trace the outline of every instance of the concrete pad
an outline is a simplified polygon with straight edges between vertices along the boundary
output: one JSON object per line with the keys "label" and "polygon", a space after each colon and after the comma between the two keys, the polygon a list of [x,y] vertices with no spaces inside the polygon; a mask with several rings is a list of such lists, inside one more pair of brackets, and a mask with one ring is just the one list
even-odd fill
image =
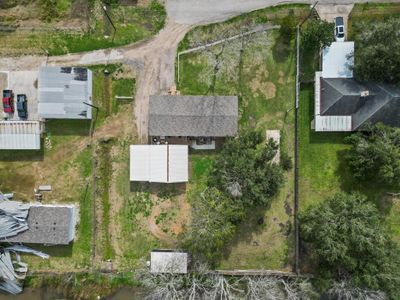
{"label": "concrete pad", "polygon": [[38,75],[38,71],[10,71],[9,74],[9,89],[13,90],[14,94],[14,98],[15,112],[13,115],[9,115],[8,118],[10,120],[19,120],[18,114],[16,108],[17,94],[24,94],[27,96],[28,110],[28,120],[38,120],[38,94],[37,85]]}
{"label": "concrete pad", "polygon": [[348,21],[348,17],[354,6],[354,4],[341,5],[329,4],[318,4],[315,8],[317,12],[321,19],[330,22],[335,22],[335,18],[340,16],[343,17],[344,21],[345,33],[345,40],[347,40]]}
{"label": "concrete pad", "polygon": [[268,142],[271,138],[278,146],[278,149],[276,154],[272,161],[274,163],[279,163],[280,161],[280,130],[266,130],[266,139]]}

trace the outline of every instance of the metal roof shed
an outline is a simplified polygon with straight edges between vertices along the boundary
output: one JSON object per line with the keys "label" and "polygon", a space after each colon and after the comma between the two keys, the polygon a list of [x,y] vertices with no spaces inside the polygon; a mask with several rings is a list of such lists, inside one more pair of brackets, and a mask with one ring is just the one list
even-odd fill
{"label": "metal roof shed", "polygon": [[352,56],[354,52],[354,42],[333,42],[330,46],[323,49],[322,68],[322,78],[353,78],[353,72],[351,68],[354,63],[354,59]]}
{"label": "metal roof shed", "polygon": [[41,67],[39,73],[38,85],[39,95],[38,112],[40,117],[46,119],[92,119],[92,110],[91,106],[84,103],[92,104],[92,72],[86,68],[79,67]]}
{"label": "metal roof shed", "polygon": [[169,183],[188,182],[188,145],[130,145],[130,181],[143,181],[165,183]]}
{"label": "metal roof shed", "polygon": [[41,145],[41,127],[39,121],[0,121],[0,150],[39,150]]}
{"label": "metal roof shed", "polygon": [[167,250],[156,250],[151,252],[150,271],[152,273],[166,273],[183,274],[187,274],[188,262],[188,254],[184,252],[175,252]]}

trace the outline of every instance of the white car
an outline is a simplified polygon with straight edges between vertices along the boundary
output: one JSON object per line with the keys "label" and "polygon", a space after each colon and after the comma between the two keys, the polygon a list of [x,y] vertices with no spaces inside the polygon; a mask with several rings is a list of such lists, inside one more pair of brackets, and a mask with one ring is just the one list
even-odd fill
{"label": "white car", "polygon": [[345,38],[345,33],[344,22],[343,17],[336,17],[335,20],[335,40],[338,42],[344,42]]}

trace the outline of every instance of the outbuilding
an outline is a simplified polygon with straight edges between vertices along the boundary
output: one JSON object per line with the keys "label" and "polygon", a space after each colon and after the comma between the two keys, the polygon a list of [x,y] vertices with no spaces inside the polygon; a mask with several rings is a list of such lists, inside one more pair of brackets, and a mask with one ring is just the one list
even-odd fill
{"label": "outbuilding", "polygon": [[155,250],[151,252],[150,271],[152,273],[161,273],[184,274],[188,274],[188,253],[184,252],[177,252],[170,250]]}
{"label": "outbuilding", "polygon": [[86,68],[78,67],[43,67],[39,69],[38,88],[39,97],[38,110],[39,117],[45,119],[92,119],[92,72]]}
{"label": "outbuilding", "polygon": [[188,145],[173,145],[165,144],[163,145],[130,145],[130,181],[152,182],[165,183],[173,183],[188,182]]}
{"label": "outbuilding", "polygon": [[0,121],[0,150],[39,150],[41,146],[41,135],[42,129],[41,125],[39,121]]}

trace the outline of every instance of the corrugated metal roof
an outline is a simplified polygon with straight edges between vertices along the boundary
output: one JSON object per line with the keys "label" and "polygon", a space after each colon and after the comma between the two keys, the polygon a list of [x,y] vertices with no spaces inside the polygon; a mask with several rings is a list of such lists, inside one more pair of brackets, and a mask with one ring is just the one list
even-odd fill
{"label": "corrugated metal roof", "polygon": [[350,116],[315,116],[315,131],[324,131],[328,132],[341,131],[352,131],[352,117]]}
{"label": "corrugated metal roof", "polygon": [[130,145],[130,181],[142,181],[166,183],[187,182],[188,180],[188,145]]}
{"label": "corrugated metal roof", "polygon": [[327,78],[353,78],[353,72],[351,68],[354,62],[354,58],[350,56],[354,53],[354,42],[333,42],[330,46],[323,49],[322,75],[322,77]]}
{"label": "corrugated metal roof", "polygon": [[92,108],[83,102],[92,104],[92,72],[86,68],[68,67],[42,67],[39,72],[38,88],[39,94],[38,113],[41,118],[50,119],[92,119]]}
{"label": "corrugated metal roof", "polygon": [[151,273],[171,273],[186,274],[188,265],[188,254],[184,252],[160,251],[152,251],[151,254],[150,269]]}
{"label": "corrugated metal roof", "polygon": [[5,150],[36,150],[40,149],[41,132],[40,121],[0,121],[0,149]]}

